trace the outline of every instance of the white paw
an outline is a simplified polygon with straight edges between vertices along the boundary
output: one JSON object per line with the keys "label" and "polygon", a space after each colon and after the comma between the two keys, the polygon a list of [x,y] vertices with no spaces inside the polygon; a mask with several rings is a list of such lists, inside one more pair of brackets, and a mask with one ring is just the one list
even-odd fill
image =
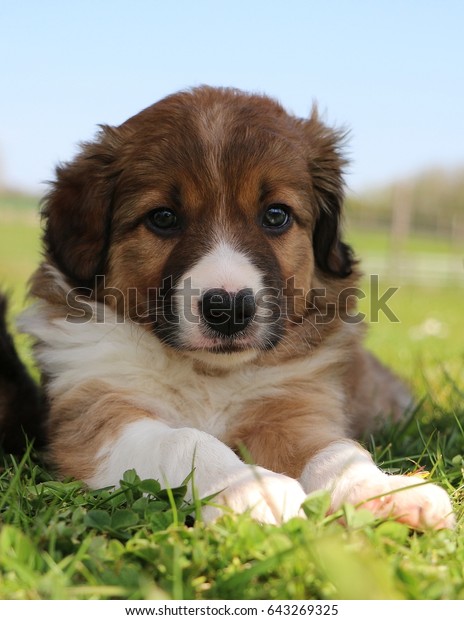
{"label": "white paw", "polygon": [[239,468],[223,481],[219,481],[216,486],[224,489],[215,497],[211,501],[211,505],[203,507],[203,517],[206,522],[211,522],[223,514],[224,510],[221,506],[225,506],[234,512],[241,513],[249,511],[252,518],[262,523],[279,524],[296,516],[304,516],[301,505],[307,496],[297,481],[289,477],[275,473],[260,467],[245,466]]}
{"label": "white paw", "polygon": [[333,508],[337,509],[344,501],[369,510],[379,517],[387,518],[391,517],[414,528],[423,529],[431,528],[435,529],[452,528],[456,525],[450,499],[445,490],[434,484],[428,483],[422,477],[414,476],[389,475],[383,473],[379,476],[375,476],[371,479],[357,480],[351,480],[351,484],[347,485],[347,481],[342,479],[335,487],[333,495]]}

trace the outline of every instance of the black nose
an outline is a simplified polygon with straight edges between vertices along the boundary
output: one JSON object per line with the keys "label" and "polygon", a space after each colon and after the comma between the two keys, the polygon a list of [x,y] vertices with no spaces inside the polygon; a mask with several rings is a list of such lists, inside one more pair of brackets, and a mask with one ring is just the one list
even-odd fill
{"label": "black nose", "polygon": [[245,329],[252,319],[256,311],[256,305],[253,291],[249,288],[244,288],[235,293],[230,293],[223,289],[210,289],[203,295],[200,301],[200,310],[203,317],[210,328],[226,336],[230,336]]}

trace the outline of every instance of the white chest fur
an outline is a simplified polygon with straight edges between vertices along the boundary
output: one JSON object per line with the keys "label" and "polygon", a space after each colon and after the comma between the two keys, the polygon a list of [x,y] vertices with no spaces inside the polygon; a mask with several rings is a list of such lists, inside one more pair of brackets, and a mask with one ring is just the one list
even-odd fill
{"label": "white chest fur", "polygon": [[282,394],[283,382],[300,377],[307,377],[315,360],[297,361],[281,367],[262,368],[252,362],[236,366],[230,373],[212,376],[196,372],[194,360],[166,347],[152,334],[133,322],[120,323],[111,311],[105,311],[105,321],[79,323],[60,318],[51,318],[47,303],[39,302],[24,313],[20,321],[20,327],[39,341],[36,356],[40,369],[49,378],[48,388],[52,395],[62,394],[76,386],[90,380],[103,380],[112,390],[130,393],[130,400],[175,427],[191,426],[220,438],[224,437],[232,421],[248,401]]}

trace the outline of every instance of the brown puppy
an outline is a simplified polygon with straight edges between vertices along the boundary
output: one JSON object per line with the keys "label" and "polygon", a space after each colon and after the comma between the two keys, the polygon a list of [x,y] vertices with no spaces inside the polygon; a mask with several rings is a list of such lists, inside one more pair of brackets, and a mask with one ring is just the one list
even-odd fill
{"label": "brown puppy", "polygon": [[[408,395],[399,382],[361,347],[362,330],[356,319],[354,290],[359,274],[351,252],[340,238],[343,184],[342,134],[323,125],[314,111],[309,120],[294,118],[273,100],[232,90],[203,87],[166,98],[115,128],[103,127],[95,142],[84,145],[76,160],[58,169],[56,182],[45,203],[45,261],[33,277],[32,292],[38,301],[22,318],[23,329],[37,338],[37,359],[45,378],[50,406],[48,429],[51,461],[62,475],[72,475],[95,487],[117,484],[126,469],[135,468],[141,477],[156,477],[169,486],[179,485],[195,467],[194,486],[199,497],[218,492],[216,502],[239,512],[247,510],[258,520],[275,523],[298,514],[306,493],[322,487],[332,491],[332,510],[344,502],[364,502],[379,515],[391,515],[414,526],[451,527],[454,517],[445,491],[414,477],[385,475],[352,437],[372,426],[380,413],[397,415],[408,405]],[[211,506],[204,510],[205,519],[216,518],[221,509]],[[253,466],[238,458],[242,450],[252,458]]]}

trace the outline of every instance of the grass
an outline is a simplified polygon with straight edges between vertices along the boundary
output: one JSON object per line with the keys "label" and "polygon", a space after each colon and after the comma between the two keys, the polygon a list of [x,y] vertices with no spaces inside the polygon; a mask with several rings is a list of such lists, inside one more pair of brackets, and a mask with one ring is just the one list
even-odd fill
{"label": "grass", "polygon": [[[140,481],[135,472],[127,472],[120,490],[90,491],[74,480],[56,481],[32,449],[20,462],[5,454],[0,472],[0,599],[315,599],[464,599],[464,544],[462,508],[464,460],[464,338],[462,330],[462,287],[431,288],[401,286],[389,304],[400,321],[392,324],[383,316],[371,325],[366,344],[410,382],[422,401],[414,416],[397,427],[387,427],[377,436],[366,441],[376,460],[391,471],[411,472],[423,467],[452,494],[459,522],[455,531],[417,533],[398,523],[375,520],[370,513],[347,506],[338,514],[326,517],[327,495],[318,492],[305,502],[306,520],[295,519],[279,527],[257,525],[246,515],[226,515],[214,525],[185,522],[186,515],[196,508],[184,503],[185,487],[164,492],[156,481]],[[13,292],[13,316],[24,303],[25,283],[40,255],[38,228],[28,209],[0,202],[0,214],[8,214],[0,233],[0,282]],[[369,247],[373,239],[358,233],[356,248]],[[372,319],[368,300],[362,300],[360,309]],[[28,359],[29,344],[20,338],[21,352]],[[391,283],[380,281],[381,293]],[[420,241],[421,253],[427,242]],[[342,515],[346,525],[339,524]]]}
{"label": "grass", "polygon": [[[389,235],[384,232],[378,230],[374,230],[353,229],[348,226],[348,235],[349,241],[360,255],[368,253],[386,253],[392,248],[392,240]],[[429,254],[462,254],[462,249],[456,244],[451,243],[448,239],[439,237],[422,234],[414,234],[404,241],[404,251],[418,253],[425,252]]]}

